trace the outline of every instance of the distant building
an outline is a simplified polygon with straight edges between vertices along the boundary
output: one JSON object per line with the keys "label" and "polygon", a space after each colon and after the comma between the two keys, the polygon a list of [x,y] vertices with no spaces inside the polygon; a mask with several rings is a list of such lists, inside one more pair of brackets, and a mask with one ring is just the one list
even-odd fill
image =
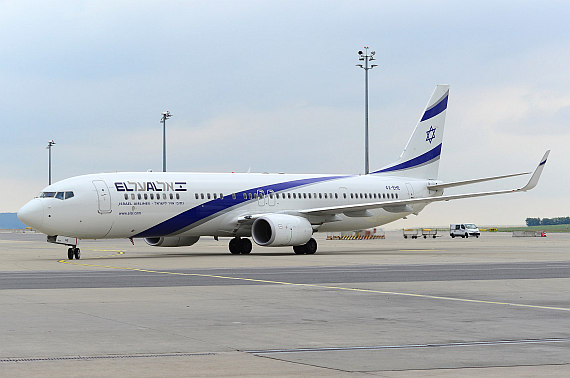
{"label": "distant building", "polygon": [[21,222],[17,217],[17,213],[0,213],[0,229],[23,229],[27,226]]}

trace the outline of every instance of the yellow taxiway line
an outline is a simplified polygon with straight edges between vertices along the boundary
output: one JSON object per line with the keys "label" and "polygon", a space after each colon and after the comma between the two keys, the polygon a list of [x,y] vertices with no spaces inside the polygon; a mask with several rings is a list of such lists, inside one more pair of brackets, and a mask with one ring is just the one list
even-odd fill
{"label": "yellow taxiway line", "polygon": [[[370,289],[355,288],[315,284],[295,283],[280,281],[235,277],[207,274],[193,273],[173,272],[134,268],[105,265],[81,263],[71,260],[62,259],[58,261],[60,263],[81,266],[93,267],[110,269],[136,271],[157,274],[164,274],[182,276],[189,276],[215,278],[227,280],[232,280],[271,284],[328,289],[343,291],[370,293],[376,294],[400,296],[442,300],[471,303],[508,306],[526,308],[561,311],[570,311],[570,308],[543,306],[515,303],[507,302],[482,300],[462,298],[439,296],[423,294],[385,291]],[[105,252],[116,252],[116,254],[111,256],[100,256],[94,258],[108,258],[114,256],[122,255],[126,252],[118,250],[97,250]]]}

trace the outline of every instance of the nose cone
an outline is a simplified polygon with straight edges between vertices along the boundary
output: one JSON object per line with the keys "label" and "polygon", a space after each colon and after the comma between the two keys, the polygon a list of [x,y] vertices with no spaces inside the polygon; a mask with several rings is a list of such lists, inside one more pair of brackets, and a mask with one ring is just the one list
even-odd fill
{"label": "nose cone", "polygon": [[40,230],[42,226],[44,218],[44,210],[42,201],[38,199],[34,199],[25,205],[18,211],[17,216],[19,220],[28,226],[33,228],[37,230]]}

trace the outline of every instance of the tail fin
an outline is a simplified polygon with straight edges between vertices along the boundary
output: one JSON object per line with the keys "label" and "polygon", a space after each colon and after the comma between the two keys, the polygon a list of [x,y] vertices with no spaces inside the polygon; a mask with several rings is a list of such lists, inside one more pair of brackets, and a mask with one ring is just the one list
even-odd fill
{"label": "tail fin", "polygon": [[444,127],[447,106],[449,93],[449,85],[437,85],[429,101],[423,114],[398,161],[390,164],[377,171],[371,173],[376,174],[392,174],[402,176],[429,179],[437,179]]}

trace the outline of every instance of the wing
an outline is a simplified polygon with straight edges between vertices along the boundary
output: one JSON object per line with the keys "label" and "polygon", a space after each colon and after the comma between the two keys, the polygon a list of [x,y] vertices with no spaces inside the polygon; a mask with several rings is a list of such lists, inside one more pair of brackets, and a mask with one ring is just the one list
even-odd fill
{"label": "wing", "polygon": [[[470,198],[526,191],[533,189],[537,184],[541,175],[547,160],[550,150],[547,150],[536,169],[526,185],[522,187],[513,189],[452,195],[407,199],[365,203],[364,204],[346,205],[315,208],[295,211],[299,214],[308,215],[331,215],[343,213],[353,216],[366,216],[366,210],[382,208],[394,212],[402,212],[411,211],[409,205],[418,204],[428,204],[434,202],[447,201],[466,198]],[[468,181],[480,182],[476,180],[470,180]],[[487,179],[482,180],[487,182]]]}

